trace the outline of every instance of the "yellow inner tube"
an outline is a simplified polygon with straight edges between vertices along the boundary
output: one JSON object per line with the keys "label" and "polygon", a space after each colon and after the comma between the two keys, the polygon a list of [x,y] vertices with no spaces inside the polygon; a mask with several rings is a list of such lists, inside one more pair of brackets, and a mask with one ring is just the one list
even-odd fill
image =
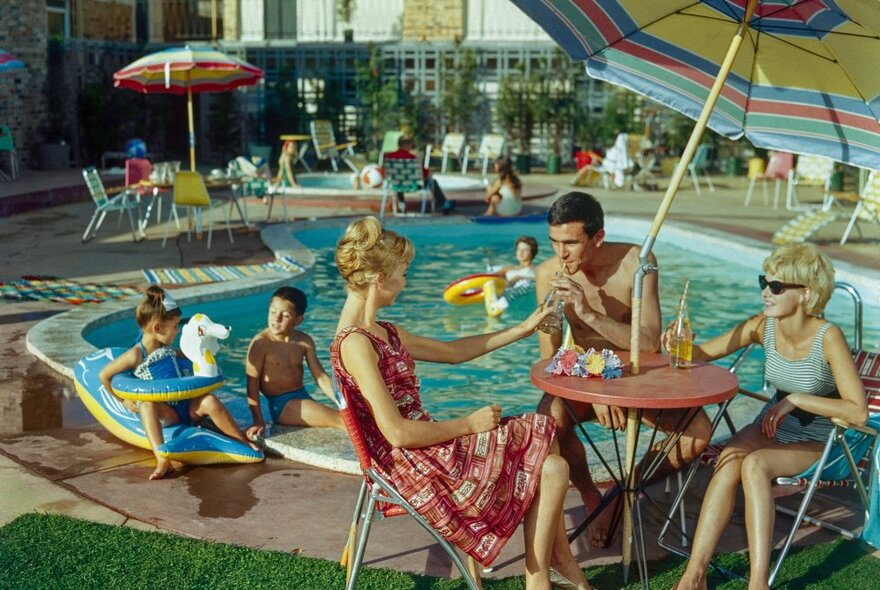
{"label": "yellow inner tube", "polygon": [[455,305],[463,305],[480,303],[484,302],[483,285],[488,281],[492,281],[496,294],[501,296],[506,285],[506,281],[502,278],[491,274],[478,274],[464,277],[451,283],[445,290],[443,295],[445,302]]}

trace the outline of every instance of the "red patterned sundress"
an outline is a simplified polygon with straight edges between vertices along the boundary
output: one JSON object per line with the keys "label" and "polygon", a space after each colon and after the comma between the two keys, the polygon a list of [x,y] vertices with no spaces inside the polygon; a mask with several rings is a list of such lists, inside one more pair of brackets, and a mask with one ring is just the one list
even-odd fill
{"label": "red patterned sundress", "polygon": [[339,351],[341,343],[349,334],[356,332],[370,338],[379,356],[379,369],[401,415],[411,420],[434,420],[423,408],[413,358],[403,346],[393,324],[380,322],[387,332],[390,345],[366,330],[350,326],[339,332],[332,342],[330,352],[331,365],[361,427],[375,469],[386,477],[403,497],[445,538],[485,566],[492,563],[524,517],[536,493],[539,475],[555,432],[555,423],[552,417],[534,414],[502,419],[498,427],[491,431],[461,437],[425,448],[405,449],[392,447],[380,431],[356,383],[344,368]]}

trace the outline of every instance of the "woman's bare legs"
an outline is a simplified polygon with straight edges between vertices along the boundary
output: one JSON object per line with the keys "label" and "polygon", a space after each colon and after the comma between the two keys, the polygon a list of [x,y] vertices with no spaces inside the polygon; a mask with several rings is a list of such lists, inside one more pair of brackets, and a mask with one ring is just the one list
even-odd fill
{"label": "woman's bare legs", "polygon": [[561,515],[562,506],[568,481],[568,465],[558,454],[551,454],[546,457],[539,478],[538,489],[524,520],[524,529],[526,560],[525,585],[527,590],[550,590],[549,572],[551,553],[555,542]]}
{"label": "woman's bare legs", "polygon": [[488,209],[482,214],[485,216],[493,216],[497,215],[497,206],[501,201],[501,196],[496,193],[491,196],[487,199],[488,205]]}
{"label": "woman's bare legs", "polygon": [[692,552],[685,571],[675,587],[679,590],[705,590],[707,586],[706,577],[707,569],[721,536],[729,521],[735,504],[737,489],[741,479],[741,469],[743,461],[750,453],[767,446],[773,442],[765,437],[757,426],[749,425],[734,436],[722,452],[703,498],[701,510],[693,542]]}
{"label": "woman's bare legs", "polygon": [[227,409],[216,397],[211,394],[204,395],[193,399],[190,405],[190,416],[196,421],[200,420],[206,416],[210,417],[213,422],[221,432],[230,437],[249,445],[253,450],[259,450],[259,447],[247,439],[245,435],[238,425],[229,413]]}
{"label": "woman's bare legs", "polygon": [[741,473],[745,502],[745,519],[749,550],[750,573],[748,590],[768,590],[768,584],[772,538],[775,516],[775,507],[770,485],[775,477],[787,476],[804,471],[818,459],[822,450],[822,442],[802,442],[801,443],[777,444],[752,452],[743,461]]}

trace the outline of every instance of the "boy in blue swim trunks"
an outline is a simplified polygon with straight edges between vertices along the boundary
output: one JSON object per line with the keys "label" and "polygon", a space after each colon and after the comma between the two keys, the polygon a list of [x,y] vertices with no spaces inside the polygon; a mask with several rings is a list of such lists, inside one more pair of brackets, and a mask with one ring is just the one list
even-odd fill
{"label": "boy in blue swim trunks", "polygon": [[272,423],[284,425],[311,426],[344,428],[339,411],[314,400],[307,392],[303,384],[304,365],[307,364],[314,380],[318,386],[329,399],[334,400],[331,380],[319,361],[314,342],[308,334],[295,328],[303,322],[307,304],[306,296],[301,290],[291,287],[280,287],[273,295],[269,304],[267,327],[254,337],[249,346],[246,361],[247,391],[249,405],[253,418],[253,425],[246,430],[249,439],[264,435],[265,423],[259,397],[261,392],[267,397]]}

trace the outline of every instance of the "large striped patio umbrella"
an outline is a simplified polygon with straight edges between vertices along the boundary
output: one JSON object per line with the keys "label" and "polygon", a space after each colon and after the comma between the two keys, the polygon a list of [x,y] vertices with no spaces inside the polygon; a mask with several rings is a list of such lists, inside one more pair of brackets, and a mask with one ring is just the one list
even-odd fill
{"label": "large striped patio umbrella", "polygon": [[24,63],[5,50],[0,49],[0,72],[3,72],[15,69],[21,69],[25,67]]}
{"label": "large striped patio umbrella", "polygon": [[[880,170],[880,0],[513,0],[523,11],[545,29],[574,60],[585,60],[588,75],[633,90],[698,120],[643,247],[644,263],[706,126],[734,140],[744,136],[759,147],[823,156],[865,168]],[[634,368],[638,372],[638,330],[633,330]],[[638,324],[640,308],[634,308],[634,324]]]}
{"label": "large striped patio umbrella", "polygon": [[193,117],[192,94],[204,92],[221,92],[244,86],[256,84],[263,76],[263,70],[243,61],[210,48],[185,46],[180,48],[171,48],[144,56],[114,74],[114,86],[122,88],[128,88],[144,93],[186,94],[188,102],[188,117],[190,169],[195,172],[195,138]]}

